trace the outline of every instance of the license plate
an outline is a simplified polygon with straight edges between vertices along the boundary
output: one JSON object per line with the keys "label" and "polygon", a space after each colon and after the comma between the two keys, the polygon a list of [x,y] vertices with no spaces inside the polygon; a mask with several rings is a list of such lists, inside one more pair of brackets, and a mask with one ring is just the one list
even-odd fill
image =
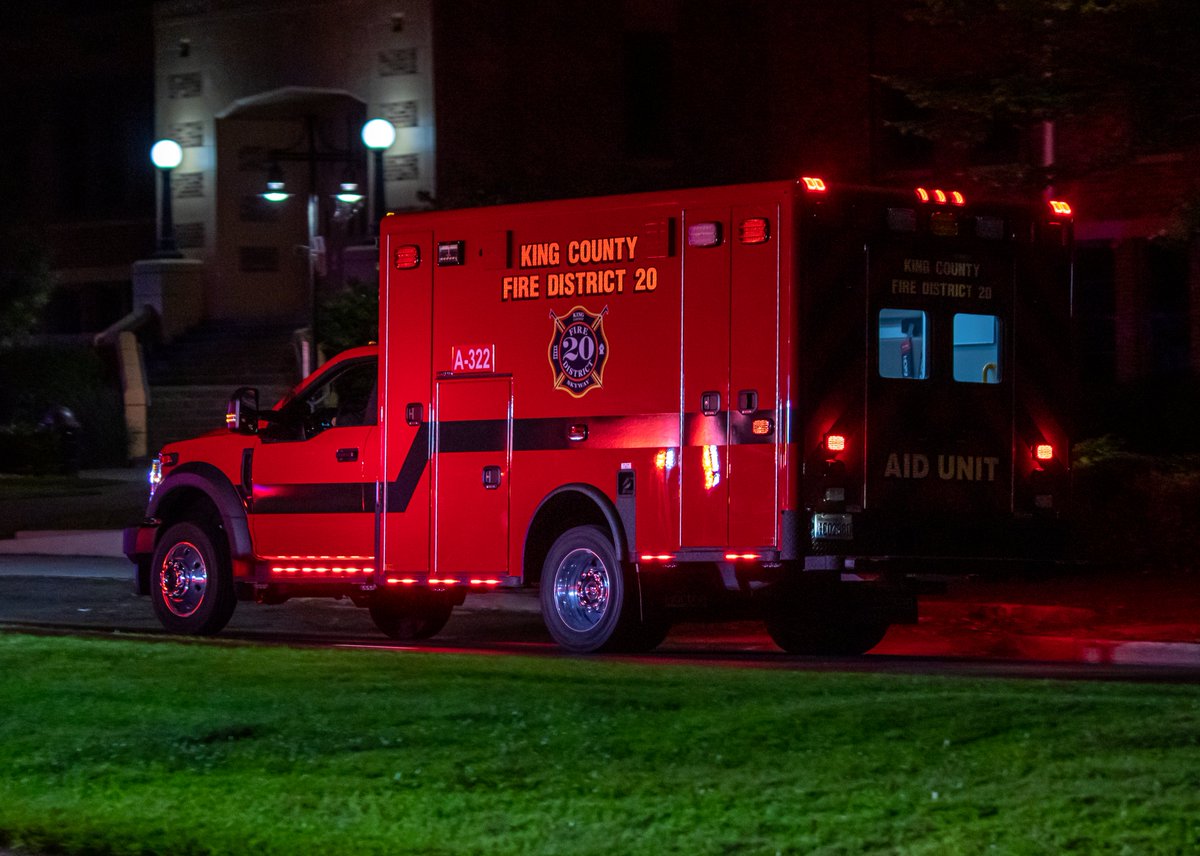
{"label": "license plate", "polygon": [[812,526],[812,538],[817,539],[832,539],[849,540],[853,538],[853,531],[852,514],[834,514],[818,513],[813,515]]}

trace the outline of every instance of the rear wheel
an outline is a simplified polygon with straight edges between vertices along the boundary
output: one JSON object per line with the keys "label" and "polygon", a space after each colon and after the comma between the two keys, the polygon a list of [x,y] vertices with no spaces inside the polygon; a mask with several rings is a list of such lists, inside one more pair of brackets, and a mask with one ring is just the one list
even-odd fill
{"label": "rear wheel", "polygon": [[849,619],[843,616],[819,616],[813,611],[798,611],[788,610],[775,612],[766,618],[766,628],[773,641],[786,652],[793,654],[838,656],[857,656],[865,653],[881,642],[890,626],[888,623]]}
{"label": "rear wheel", "polygon": [[453,605],[448,597],[430,591],[414,590],[405,593],[376,599],[368,607],[370,615],[379,630],[392,639],[403,641],[427,639],[441,631],[451,616]]}
{"label": "rear wheel", "polygon": [[571,652],[585,653],[607,650],[650,650],[665,638],[669,625],[666,621],[643,623],[640,619],[636,594],[636,581],[620,562],[609,534],[599,526],[581,526],[566,531],[555,541],[544,562],[540,586],[541,608],[545,625],[557,643]]}
{"label": "rear wheel", "polygon": [[659,608],[652,609],[647,608],[641,620],[630,628],[620,649],[631,652],[646,652],[657,648],[666,638],[671,628],[671,622],[665,611]]}
{"label": "rear wheel", "polygon": [[194,635],[214,635],[224,627],[232,615],[236,604],[231,568],[223,540],[207,528],[190,522],[175,524],[167,529],[156,548],[151,567],[150,589],[154,611],[165,629],[172,633]]}

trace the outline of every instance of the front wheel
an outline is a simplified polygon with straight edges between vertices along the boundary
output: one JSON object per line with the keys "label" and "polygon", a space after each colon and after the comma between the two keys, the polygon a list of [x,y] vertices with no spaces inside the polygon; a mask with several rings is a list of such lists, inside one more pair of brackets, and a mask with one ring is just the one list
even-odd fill
{"label": "front wheel", "polygon": [[153,608],[161,624],[171,633],[191,635],[215,635],[228,623],[236,605],[231,569],[223,541],[208,529],[193,523],[177,523],[166,530],[155,551],[151,567],[151,593]]}
{"label": "front wheel", "polygon": [[665,634],[666,627],[644,628],[639,620],[635,582],[623,566],[606,531],[597,526],[581,526],[566,531],[555,541],[544,562],[540,585],[540,597],[543,620],[551,635],[560,646],[575,653],[587,653],[605,650],[647,650],[657,644]]}

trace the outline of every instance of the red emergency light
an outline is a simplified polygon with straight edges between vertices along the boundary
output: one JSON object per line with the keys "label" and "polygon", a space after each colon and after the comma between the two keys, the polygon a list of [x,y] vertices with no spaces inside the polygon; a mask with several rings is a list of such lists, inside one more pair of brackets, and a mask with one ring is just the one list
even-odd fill
{"label": "red emergency light", "polygon": [[744,244],[759,244],[767,242],[769,238],[769,221],[765,218],[750,218],[741,222],[739,229],[739,241]]}
{"label": "red emergency light", "polygon": [[1048,204],[1052,212],[1056,216],[1070,216],[1072,213],[1072,207],[1068,202],[1061,200],[1049,200]]}
{"label": "red emergency light", "polygon": [[821,178],[817,177],[806,176],[801,178],[806,190],[810,192],[825,192],[827,188],[825,181]]}
{"label": "red emergency light", "polygon": [[932,201],[939,205],[952,204],[956,206],[965,206],[965,197],[962,192],[955,190],[947,192],[941,189],[928,189],[924,187],[916,187],[915,193],[921,203],[926,203]]}
{"label": "red emergency light", "polygon": [[419,265],[420,257],[420,249],[418,245],[403,245],[396,249],[394,256],[394,264],[397,269],[410,269],[415,268]]}

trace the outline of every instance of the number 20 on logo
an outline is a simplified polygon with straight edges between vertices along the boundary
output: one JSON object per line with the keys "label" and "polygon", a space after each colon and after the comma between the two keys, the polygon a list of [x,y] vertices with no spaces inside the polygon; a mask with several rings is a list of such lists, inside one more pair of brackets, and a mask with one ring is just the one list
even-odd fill
{"label": "number 20 on logo", "polygon": [[576,307],[561,317],[550,312],[554,327],[548,354],[554,378],[554,388],[565,390],[574,397],[580,397],[593,388],[602,386],[604,368],[608,355],[608,343],[603,327],[604,316],[609,312],[606,306],[599,314],[592,314],[582,307]]}

